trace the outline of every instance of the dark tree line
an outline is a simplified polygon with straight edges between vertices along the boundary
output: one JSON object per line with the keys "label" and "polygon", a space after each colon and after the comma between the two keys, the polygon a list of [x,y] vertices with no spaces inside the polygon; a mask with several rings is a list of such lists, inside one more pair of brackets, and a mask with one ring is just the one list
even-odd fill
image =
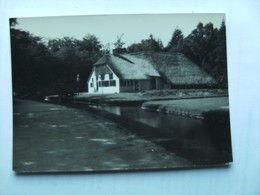
{"label": "dark tree line", "polygon": [[134,52],[147,51],[151,51],[158,52],[163,51],[163,45],[161,40],[159,39],[156,40],[153,36],[152,34],[151,34],[148,39],[144,39],[139,43],[134,43],[130,45],[127,49],[128,52],[130,53]]}
{"label": "dark tree line", "polygon": [[164,48],[161,41],[154,39],[152,35],[147,39],[141,40],[141,42],[130,45],[127,49],[128,52],[141,52],[146,51],[161,52],[182,53],[198,65],[200,66],[207,72],[216,79],[221,87],[227,87],[227,74],[226,41],[226,29],[224,21],[223,21],[219,29],[215,28],[212,23],[209,23],[204,26],[202,23],[199,23],[195,29],[185,38],[181,30],[177,28],[174,32],[168,44]]}
{"label": "dark tree line", "polygon": [[197,28],[192,31],[190,35],[189,35],[184,39],[182,47],[180,51],[184,53],[188,57],[203,68],[207,72],[212,76],[217,79],[217,80],[222,87],[227,87],[227,68],[226,45],[226,29],[225,24],[223,21],[219,29],[215,28],[212,23],[208,23],[204,27],[202,23],[197,24]]}
{"label": "dark tree line", "polygon": [[[17,23],[16,19],[11,19],[10,24],[12,56],[13,90],[19,95],[30,97],[51,94],[57,94],[61,90],[73,92],[80,91],[87,91],[86,82],[91,72],[94,63],[105,53],[109,52],[108,48],[103,49],[102,45],[96,36],[88,34],[81,40],[70,37],[49,40],[46,44],[41,38],[24,31],[20,30],[14,28]],[[160,39],[155,39],[152,34],[146,39],[141,40],[140,43],[132,43],[128,48],[123,47],[125,43],[121,39],[123,35],[119,36],[114,44],[116,53],[126,53],[150,51],[159,52],[180,52],[184,54],[210,74],[219,82],[222,87],[227,87],[227,81],[226,43],[226,29],[224,21],[219,29],[215,28],[211,22],[204,26],[201,22],[186,38],[180,29],[175,29],[169,43],[164,47]]]}
{"label": "dark tree line", "polygon": [[14,29],[11,29],[11,36],[12,58],[12,68],[13,84],[14,92],[26,94],[30,95],[36,93],[38,89],[48,85],[51,84],[54,79],[56,70],[53,70],[52,63],[53,65],[53,60],[46,46],[42,43],[40,38],[31,35],[27,32],[22,31]]}
{"label": "dark tree line", "polygon": [[12,66],[13,89],[16,94],[25,97],[36,97],[48,94],[69,93],[73,93],[77,91],[86,91],[86,81],[92,69],[94,63],[102,56],[101,43],[99,42],[98,38],[93,35],[86,35],[81,41],[70,37],[66,37],[59,39],[53,39],[48,41],[48,43],[44,43],[42,39],[27,32],[13,28],[13,26],[17,23],[15,19],[14,21],[10,21],[11,29]]}

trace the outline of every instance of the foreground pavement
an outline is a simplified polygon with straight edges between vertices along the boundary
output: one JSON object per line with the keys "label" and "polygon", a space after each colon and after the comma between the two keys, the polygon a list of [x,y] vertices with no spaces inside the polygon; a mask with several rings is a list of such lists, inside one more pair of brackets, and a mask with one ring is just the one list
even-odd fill
{"label": "foreground pavement", "polygon": [[14,100],[14,140],[13,153],[14,151],[13,166],[14,170],[19,173],[32,172],[53,172],[76,171],[97,171],[146,169],[187,167],[191,165],[187,160],[177,156],[154,144],[131,133],[121,126],[107,119],[93,113],[82,110],[59,105],[38,102],[27,100]]}

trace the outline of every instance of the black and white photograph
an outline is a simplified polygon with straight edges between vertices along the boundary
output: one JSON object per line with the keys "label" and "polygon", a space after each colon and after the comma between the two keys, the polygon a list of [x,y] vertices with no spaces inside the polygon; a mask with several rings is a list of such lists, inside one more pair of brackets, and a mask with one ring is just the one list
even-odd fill
{"label": "black and white photograph", "polygon": [[122,171],[145,171],[217,167],[228,166],[233,162],[230,121],[229,102],[226,27],[226,14],[123,14],[121,15],[100,15],[10,18],[10,32],[12,67],[13,109],[13,170],[17,173],[99,172]]}

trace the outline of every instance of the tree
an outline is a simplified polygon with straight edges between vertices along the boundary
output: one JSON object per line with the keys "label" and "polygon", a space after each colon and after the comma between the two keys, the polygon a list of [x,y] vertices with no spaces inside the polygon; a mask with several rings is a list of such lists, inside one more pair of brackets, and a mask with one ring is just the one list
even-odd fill
{"label": "tree", "polygon": [[79,61],[76,55],[76,51],[78,43],[76,39],[68,37],[65,37],[61,39],[50,40],[48,43],[48,48],[55,62],[56,62],[55,67],[56,68],[55,72],[56,78],[56,82],[54,83],[57,83],[68,86],[69,88],[73,86],[79,64]]}
{"label": "tree", "polygon": [[80,44],[80,48],[81,50],[85,50],[89,55],[92,54],[97,55],[100,51],[102,47],[100,42],[96,36],[92,34],[87,34],[83,39],[83,40],[79,42]]}
{"label": "tree", "polygon": [[10,27],[13,28],[18,24],[17,19],[18,18],[10,18],[9,21]]}
{"label": "tree", "polygon": [[127,49],[127,50],[129,53],[133,53],[143,51],[142,44],[140,43],[134,43],[130,45]]}
{"label": "tree", "polygon": [[216,45],[213,51],[214,61],[215,66],[213,70],[214,74],[217,75],[216,77],[218,81],[223,87],[227,87],[227,61],[226,38],[226,28],[225,23],[223,20],[220,28],[217,33],[216,40],[215,45],[216,43]]}
{"label": "tree", "polygon": [[184,39],[182,31],[180,29],[176,28],[173,33],[172,37],[167,46],[164,50],[165,51],[176,52],[180,52],[182,51],[183,43],[183,37]]}
{"label": "tree", "polygon": [[[88,34],[82,40],[78,40],[74,38],[66,37],[59,39],[50,40],[48,44],[48,48],[56,64],[57,69],[56,73],[57,77],[56,82],[58,86],[62,84],[62,85],[66,87],[68,91],[75,91],[77,87],[78,90],[86,90],[86,81],[91,72],[93,65],[101,56],[101,49],[102,47],[98,39],[95,35]],[[77,77],[81,80],[77,82]]]}
{"label": "tree", "polygon": [[81,65],[79,67],[79,74],[81,79],[80,83],[81,87],[81,90],[86,90],[87,84],[86,86],[86,81],[90,75],[94,64],[102,55],[102,46],[99,40],[95,35],[91,34],[87,34],[83,39],[82,41],[79,41],[79,47],[78,54],[77,54],[81,61]]}
{"label": "tree", "polygon": [[87,35],[81,40],[69,37],[49,40],[47,47],[43,42],[41,38],[33,35],[28,32],[22,31],[11,27],[10,31],[11,33],[12,61],[12,71],[14,91],[20,95],[30,97],[58,93],[62,87],[66,92],[76,92],[76,90],[86,90],[86,81],[96,60],[101,57],[101,45],[97,37],[93,35]]}
{"label": "tree", "polygon": [[147,51],[158,52],[162,51],[163,47],[161,40],[157,39],[159,40],[154,39],[153,35],[151,33],[148,39],[145,39],[141,40],[141,43],[135,43],[131,45],[127,48],[128,52],[138,52]]}
{"label": "tree", "polygon": [[204,26],[202,23],[199,23],[195,29],[183,40],[183,53],[193,61],[199,65],[219,82],[220,86],[225,87],[227,86],[227,73],[226,69],[227,65],[226,60],[226,41],[225,24],[224,21],[219,29],[215,28],[212,23],[209,23]]}
{"label": "tree", "polygon": [[52,75],[49,71],[51,64],[49,63],[50,55],[47,48],[43,43],[40,37],[34,36],[28,32],[23,31],[11,28],[11,38],[12,66],[13,86],[13,90],[17,93],[23,96],[24,95],[30,96],[35,95],[41,93],[42,88],[50,83]]}

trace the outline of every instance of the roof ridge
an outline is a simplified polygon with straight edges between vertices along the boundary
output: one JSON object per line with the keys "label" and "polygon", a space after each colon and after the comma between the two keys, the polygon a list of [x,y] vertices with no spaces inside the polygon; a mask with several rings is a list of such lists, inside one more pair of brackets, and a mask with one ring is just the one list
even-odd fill
{"label": "roof ridge", "polygon": [[122,59],[130,63],[134,64],[135,63],[125,57],[121,55],[117,54],[113,54],[113,55]]}
{"label": "roof ridge", "polygon": [[108,58],[109,54],[104,54],[98,61],[94,63],[94,66],[99,65],[105,64],[107,61],[107,56]]}

